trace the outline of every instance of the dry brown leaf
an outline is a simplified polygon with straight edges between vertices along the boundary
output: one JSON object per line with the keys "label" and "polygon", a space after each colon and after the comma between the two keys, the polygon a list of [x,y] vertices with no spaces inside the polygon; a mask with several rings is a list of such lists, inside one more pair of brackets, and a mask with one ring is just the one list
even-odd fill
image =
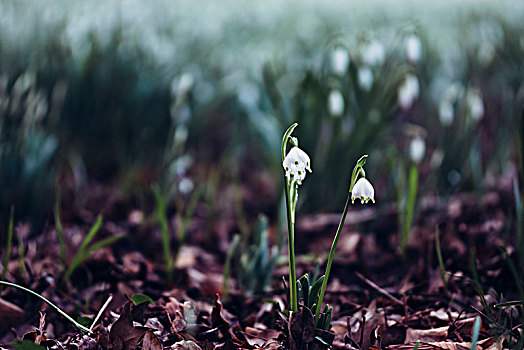
{"label": "dry brown leaf", "polygon": [[418,341],[423,342],[444,341],[448,335],[448,331],[449,327],[447,325],[446,327],[442,327],[431,329],[423,330],[415,329],[411,329],[411,328],[406,331],[406,335],[405,344],[414,342]]}
{"label": "dry brown leaf", "polygon": [[150,330],[148,330],[144,335],[142,338],[141,343],[141,350],[162,350],[162,346],[161,342],[155,334]]}
{"label": "dry brown leaf", "polygon": [[0,334],[6,331],[10,328],[23,322],[25,317],[25,312],[21,308],[14,304],[0,298],[0,318],[3,322],[0,322]]}

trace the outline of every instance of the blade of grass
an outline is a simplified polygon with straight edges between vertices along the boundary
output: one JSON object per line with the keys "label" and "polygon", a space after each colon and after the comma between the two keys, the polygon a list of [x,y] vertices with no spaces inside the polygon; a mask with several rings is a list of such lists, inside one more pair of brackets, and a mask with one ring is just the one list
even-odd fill
{"label": "blade of grass", "polygon": [[62,224],[60,214],[60,188],[57,183],[55,193],[56,193],[55,198],[54,216],[55,222],[55,229],[59,240],[60,248],[60,256],[63,267],[67,266],[66,246],[64,237]]}
{"label": "blade of grass", "polygon": [[[96,221],[93,225],[85,238],[82,243],[79,249],[73,258],[66,271],[64,277],[67,282],[74,271],[91,253],[89,250],[93,247],[88,248],[89,243],[93,240],[101,226],[102,222],[102,217],[103,216],[99,215]],[[98,242],[98,243],[94,245],[100,248],[98,245],[102,242]],[[111,237],[105,240],[111,240],[114,237]]]}
{"label": "blade of grass", "polygon": [[524,215],[521,196],[519,187],[518,182],[516,178],[514,178],[513,182],[516,217],[517,233],[516,244],[520,259],[520,266],[524,268]]}
{"label": "blade of grass", "polygon": [[160,226],[160,231],[162,242],[164,261],[167,277],[168,280],[171,281],[173,277],[173,260],[170,247],[171,245],[170,240],[168,219],[167,216],[167,204],[165,199],[160,191],[159,187],[155,186],[153,190],[155,198],[155,217],[159,226]]}
{"label": "blade of grass", "polygon": [[495,318],[490,309],[485,298],[483,289],[480,283],[476,266],[476,250],[472,247],[470,255],[470,267],[473,277],[473,285],[478,295],[479,295],[480,301],[489,320],[493,322],[496,322]]}
{"label": "blade of grass", "polygon": [[480,321],[481,321],[479,316],[477,316],[475,320],[474,326],[472,334],[472,340],[470,349],[473,350],[477,349],[476,348],[477,341],[478,341],[481,323]]}
{"label": "blade of grass", "polygon": [[28,293],[42,300],[52,307],[53,308],[59,313],[81,330],[88,333],[92,333],[93,332],[89,329],[85,327],[76,321],[66,313],[57,306],[47,299],[41,295],[29,289],[14,283],[9,282],[5,281],[0,281],[0,284],[3,285],[13,287],[19,289]]}
{"label": "blade of grass", "polygon": [[223,271],[223,286],[222,288],[223,298],[226,299],[228,295],[229,287],[229,280],[231,267],[231,263],[233,256],[233,255],[239,244],[240,239],[240,235],[236,234],[234,237],[232,242],[227,252],[226,258]]}
{"label": "blade of grass", "polygon": [[23,240],[21,234],[18,234],[18,264],[20,277],[22,278],[24,277],[26,272],[25,265],[24,257],[25,257],[24,245]]}
{"label": "blade of grass", "polygon": [[408,177],[408,196],[406,204],[406,210],[405,214],[402,228],[401,245],[401,250],[404,257],[407,246],[409,237],[412,225],[415,203],[417,193],[418,181],[418,169],[416,164],[411,164]]}
{"label": "blade of grass", "polygon": [[99,215],[85,238],[82,243],[77,254],[85,252],[88,246],[94,238],[98,232],[101,226],[102,222],[102,217],[103,216]]}
{"label": "blade of grass", "polygon": [[12,205],[10,212],[10,217],[8,225],[8,236],[5,255],[3,266],[2,276],[2,280],[5,280],[12,248],[13,231],[14,223],[14,208]]}
{"label": "blade of grass", "polygon": [[440,243],[439,230],[437,227],[435,234],[435,245],[437,257],[439,263],[439,267],[441,278],[445,288],[447,288],[446,272],[442,256]]}

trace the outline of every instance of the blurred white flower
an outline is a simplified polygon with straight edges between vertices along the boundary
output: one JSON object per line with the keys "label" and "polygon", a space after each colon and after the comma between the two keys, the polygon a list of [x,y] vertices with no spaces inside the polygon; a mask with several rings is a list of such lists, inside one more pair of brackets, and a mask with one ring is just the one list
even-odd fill
{"label": "blurred white flower", "polygon": [[337,117],[341,116],[344,112],[344,99],[342,93],[338,90],[332,90],[329,95],[328,100],[328,106],[329,110],[332,115]]}
{"label": "blurred white flower", "polygon": [[370,182],[365,178],[360,178],[353,187],[351,198],[353,204],[356,198],[360,198],[362,205],[365,201],[366,204],[370,199],[375,204],[374,193],[374,189]]}
{"label": "blurred white flower", "polygon": [[420,163],[424,156],[425,152],[426,145],[425,142],[422,137],[418,136],[417,136],[411,140],[409,148],[409,155],[411,160],[415,163]]}
{"label": "blurred white flower", "polygon": [[409,61],[413,62],[417,62],[421,59],[422,55],[422,47],[420,39],[414,34],[412,34],[406,38],[405,44],[406,56]]}
{"label": "blurred white flower", "polygon": [[481,64],[486,66],[486,65],[490,64],[494,57],[496,52],[496,48],[495,47],[492,43],[488,42],[484,42],[479,46],[477,54],[478,56],[478,60]]}
{"label": "blurred white flower", "polygon": [[466,98],[469,114],[474,121],[479,121],[484,115],[484,106],[480,91],[476,89],[472,89],[467,92]]}
{"label": "blurred white flower", "polygon": [[419,97],[420,91],[420,87],[419,82],[416,76],[410,73],[405,79],[401,86],[399,87],[398,94],[398,103],[403,109],[407,109],[411,107],[415,99]]}
{"label": "blurred white flower", "polygon": [[433,151],[430,161],[430,165],[431,169],[434,169],[439,168],[442,163],[444,156],[443,150],[437,149]]}
{"label": "blurred white flower", "polygon": [[175,95],[185,95],[193,87],[195,79],[193,75],[194,74],[188,73],[190,72],[186,72],[182,74],[182,75],[178,80],[178,81],[174,87],[173,85],[173,90],[172,90]]}
{"label": "blurred white flower", "polygon": [[194,187],[193,181],[188,178],[184,177],[179,183],[179,191],[184,194],[186,194],[192,191]]}
{"label": "blurred white flower", "polygon": [[444,99],[440,101],[439,108],[439,119],[442,125],[445,126],[449,126],[453,123],[454,117],[454,111],[452,103],[449,101]]}
{"label": "blurred white flower", "polygon": [[312,172],[310,165],[310,158],[304,151],[297,147],[293,147],[288,153],[285,158],[283,164],[286,176],[289,181],[296,180],[299,185],[306,176],[306,170]]}
{"label": "blurred white flower", "polygon": [[332,68],[334,73],[340,76],[343,76],[346,72],[348,67],[349,61],[349,56],[348,52],[345,48],[341,47],[337,47],[332,53],[331,58],[331,62]]}
{"label": "blurred white flower", "polygon": [[370,91],[373,84],[373,74],[370,68],[366,66],[364,66],[358,69],[358,79],[359,85],[362,89],[366,91]]}
{"label": "blurred white flower", "polygon": [[373,40],[365,46],[362,49],[361,53],[363,62],[367,64],[372,66],[382,64],[385,58],[385,53],[384,46],[378,40]]}
{"label": "blurred white flower", "polygon": [[454,117],[454,105],[456,101],[462,98],[464,94],[464,89],[463,85],[459,82],[452,82],[446,90],[440,102],[439,107],[439,117],[440,121],[443,126],[449,126],[453,123]]}

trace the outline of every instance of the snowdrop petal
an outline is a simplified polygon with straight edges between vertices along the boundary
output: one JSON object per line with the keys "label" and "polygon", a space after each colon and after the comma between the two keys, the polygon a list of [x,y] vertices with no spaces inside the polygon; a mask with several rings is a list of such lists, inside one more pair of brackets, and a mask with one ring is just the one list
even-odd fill
{"label": "snowdrop petal", "polygon": [[305,178],[306,174],[306,170],[312,172],[310,164],[310,158],[304,151],[297,147],[293,147],[286,156],[284,160],[283,165],[285,172],[288,181],[291,181],[292,176],[295,181],[296,179],[298,184],[301,184],[301,181]]}
{"label": "snowdrop petal", "polygon": [[362,205],[365,201],[366,204],[370,199],[375,204],[374,193],[374,189],[370,182],[365,178],[360,178],[353,187],[351,198],[353,204],[356,198],[360,198]]}

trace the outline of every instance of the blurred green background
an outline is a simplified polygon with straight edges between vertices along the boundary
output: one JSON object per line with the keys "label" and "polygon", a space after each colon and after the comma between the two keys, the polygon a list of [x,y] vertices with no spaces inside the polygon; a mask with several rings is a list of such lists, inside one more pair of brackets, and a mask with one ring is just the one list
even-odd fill
{"label": "blurred green background", "polygon": [[301,187],[299,208],[304,212],[340,210],[345,199],[350,171],[359,155],[370,154],[366,170],[375,187],[378,204],[401,198],[407,164],[416,163],[420,173],[419,197],[429,193],[444,196],[460,191],[484,191],[505,176],[522,176],[522,150],[524,87],[524,3],[520,1],[495,2],[481,1],[296,2],[116,1],[0,1],[0,223],[6,223],[11,205],[15,207],[17,219],[42,224],[53,208],[55,184],[66,181],[79,193],[92,181],[110,184],[130,195],[145,193],[156,183],[169,198],[185,197],[220,169],[220,177],[249,185],[257,173],[269,174],[270,204],[254,208],[273,217],[278,210],[281,184],[280,139],[285,128],[297,120],[300,146],[311,155],[313,172]]}

